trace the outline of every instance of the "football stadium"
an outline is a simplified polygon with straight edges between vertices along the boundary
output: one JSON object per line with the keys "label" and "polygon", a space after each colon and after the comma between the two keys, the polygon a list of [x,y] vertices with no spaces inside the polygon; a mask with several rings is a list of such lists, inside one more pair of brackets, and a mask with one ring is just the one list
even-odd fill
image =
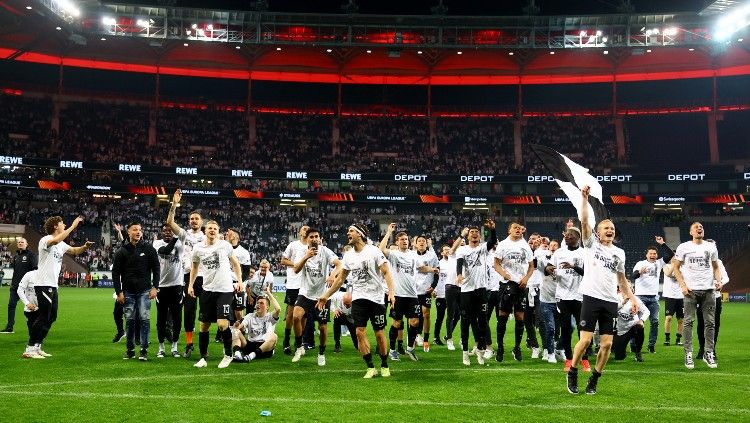
{"label": "football stadium", "polygon": [[0,421],[481,421],[750,421],[750,336],[750,111],[750,2],[741,0],[481,1],[423,0],[410,2],[238,0],[0,0]]}

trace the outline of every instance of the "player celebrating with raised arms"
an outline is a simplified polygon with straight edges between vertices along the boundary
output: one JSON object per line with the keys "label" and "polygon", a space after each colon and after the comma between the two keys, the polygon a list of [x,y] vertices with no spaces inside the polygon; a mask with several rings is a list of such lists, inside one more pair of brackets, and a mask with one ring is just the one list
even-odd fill
{"label": "player celebrating with raised arms", "polygon": [[368,230],[363,224],[352,224],[347,231],[348,243],[353,249],[344,254],[342,268],[331,287],[319,298],[317,306],[319,310],[325,309],[329,298],[340,288],[349,275],[352,289],[352,315],[356,329],[359,350],[368,368],[364,378],[372,378],[378,374],[373,363],[371,350],[366,331],[368,319],[374,329],[377,345],[377,351],[381,359],[380,375],[384,377],[390,377],[386,341],[384,330],[386,324],[385,305],[385,289],[387,289],[387,297],[392,308],[395,301],[392,276],[385,255],[376,247],[368,243]]}
{"label": "player celebrating with raised arms", "polygon": [[578,371],[577,367],[590,344],[597,324],[600,336],[600,348],[595,366],[586,388],[586,394],[596,394],[597,384],[611,351],[613,340],[615,322],[621,298],[617,291],[618,286],[631,302],[633,313],[637,312],[637,300],[631,290],[625,275],[625,254],[623,250],[613,245],[615,234],[615,225],[610,219],[604,219],[597,223],[594,233],[588,222],[589,212],[588,200],[590,187],[585,186],[582,191],[581,219],[585,271],[578,291],[582,294],[580,339],[574,348],[571,366],[567,374],[567,389],[572,394],[578,394]]}

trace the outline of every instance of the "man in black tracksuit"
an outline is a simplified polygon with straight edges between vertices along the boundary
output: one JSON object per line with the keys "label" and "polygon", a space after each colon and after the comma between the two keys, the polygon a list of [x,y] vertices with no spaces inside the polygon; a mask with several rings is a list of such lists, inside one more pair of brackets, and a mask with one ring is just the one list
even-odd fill
{"label": "man in black tracksuit", "polygon": [[112,274],[114,286],[118,302],[124,305],[124,310],[126,322],[126,344],[127,350],[123,359],[135,358],[135,327],[136,315],[140,321],[140,341],[141,347],[139,359],[146,362],[150,327],[150,301],[156,297],[160,276],[160,267],[156,250],[148,242],[141,242],[142,232],[140,223],[130,223],[127,227],[129,241],[119,248],[115,254]]}
{"label": "man in black tracksuit", "polygon": [[17,243],[17,253],[13,260],[13,267],[14,271],[11,284],[9,301],[8,306],[8,318],[6,327],[0,333],[14,333],[16,306],[19,299],[17,291],[20,281],[27,272],[37,269],[37,257],[35,253],[31,252],[28,248],[28,244],[26,238],[20,238]]}

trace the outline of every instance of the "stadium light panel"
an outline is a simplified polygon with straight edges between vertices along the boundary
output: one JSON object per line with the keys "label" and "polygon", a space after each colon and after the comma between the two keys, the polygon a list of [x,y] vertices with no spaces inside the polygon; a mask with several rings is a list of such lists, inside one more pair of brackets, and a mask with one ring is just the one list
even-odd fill
{"label": "stadium light panel", "polygon": [[106,16],[102,18],[102,21],[103,25],[107,26],[111,26],[116,25],[116,19],[112,17]]}
{"label": "stadium light panel", "polygon": [[277,51],[281,51],[283,49],[281,47],[277,47],[276,49]]}
{"label": "stadium light panel", "polygon": [[604,36],[606,37],[602,37],[602,43],[607,43],[608,39],[608,37]]}
{"label": "stadium light panel", "polygon": [[206,28],[209,31],[213,31],[214,28],[212,24],[208,24]]}
{"label": "stadium light panel", "polygon": [[678,28],[674,27],[668,27],[670,28],[666,28],[663,32],[664,35],[669,36],[673,36],[677,35],[678,31]]}
{"label": "stadium light panel", "polygon": [[32,6],[26,6],[27,11],[28,10],[32,10]]}
{"label": "stadium light panel", "polygon": [[63,29],[59,26],[58,25],[55,29],[59,31],[60,31]]}
{"label": "stadium light panel", "polygon": [[234,47],[238,50],[242,48],[239,46]]}
{"label": "stadium light panel", "polygon": [[596,32],[596,36],[598,37],[602,36],[602,31],[598,30]]}
{"label": "stadium light panel", "polygon": [[61,10],[65,12],[74,17],[79,17],[81,13],[79,8],[70,0],[55,0],[56,3]]}
{"label": "stadium light panel", "polygon": [[459,55],[462,55],[462,51],[457,51],[458,56]]}
{"label": "stadium light panel", "polygon": [[368,54],[371,54],[373,52],[370,50],[366,50],[367,55]]}
{"label": "stadium light panel", "polygon": [[714,38],[719,41],[723,41],[728,39],[736,32],[750,25],[750,4],[744,7],[739,8],[731,12],[727,15],[718,20],[714,34]]}

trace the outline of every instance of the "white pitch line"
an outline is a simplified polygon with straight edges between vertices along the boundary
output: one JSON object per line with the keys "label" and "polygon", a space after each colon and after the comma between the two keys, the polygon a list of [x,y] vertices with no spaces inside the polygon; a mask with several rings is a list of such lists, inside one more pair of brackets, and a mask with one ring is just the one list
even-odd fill
{"label": "white pitch line", "polygon": [[[417,406],[476,407],[483,409],[492,408],[505,408],[555,410],[568,410],[591,409],[592,405],[588,403],[580,404],[544,404],[484,402],[439,401],[429,400],[400,400],[385,398],[377,400],[359,399],[342,399],[319,397],[313,398],[287,397],[235,396],[237,395],[217,396],[201,395],[201,400],[207,401],[260,402],[289,402],[319,404],[324,403],[336,405],[346,404],[357,405],[367,404],[372,405]],[[0,395],[58,397],[86,398],[99,399],[138,399],[176,401],[194,401],[196,396],[182,395],[140,394],[119,392],[113,393],[101,393],[81,391],[71,392],[2,391]],[[685,411],[685,406],[647,406],[629,405],[624,408],[620,405],[596,404],[596,409],[606,411],[670,411],[681,412]],[[750,408],[719,408],[690,406],[690,412],[702,412],[712,414],[750,414]],[[562,392],[561,396],[569,396]]]}
{"label": "white pitch line", "polygon": [[[250,373],[254,375],[305,375],[334,374],[361,373],[364,369],[311,369],[285,370],[278,371],[272,370],[253,370],[229,372],[207,372],[191,369],[187,373],[128,377],[100,378],[79,380],[69,379],[71,380],[0,385],[0,390],[40,386],[81,385],[93,383],[111,382],[116,383],[182,379],[187,376],[191,378],[231,378],[239,376],[246,376]],[[477,367],[468,368],[463,367],[451,368],[412,368],[396,369],[392,372],[396,375],[400,373],[424,372],[485,373],[557,373],[562,376],[562,370],[558,368],[489,367]],[[684,377],[697,376],[724,377],[739,377],[735,374],[708,371],[704,372],[674,371],[651,371],[614,369],[604,371],[608,374],[636,374],[640,376],[655,375],[678,375]],[[745,379],[750,375],[738,376]]]}

